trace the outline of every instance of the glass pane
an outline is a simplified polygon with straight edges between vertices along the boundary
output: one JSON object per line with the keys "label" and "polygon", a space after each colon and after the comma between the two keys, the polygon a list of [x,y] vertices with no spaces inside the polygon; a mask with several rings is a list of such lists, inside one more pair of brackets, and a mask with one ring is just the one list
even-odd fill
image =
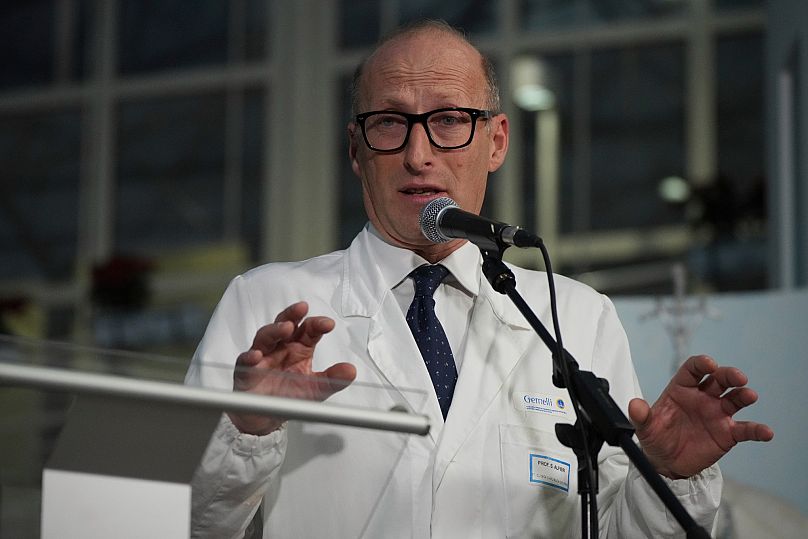
{"label": "glass pane", "polygon": [[552,92],[559,125],[558,140],[541,140],[537,127],[538,114],[545,114],[544,112],[520,111],[522,131],[520,134],[524,149],[523,212],[525,226],[532,228],[536,220],[538,209],[535,203],[539,161],[542,145],[551,144],[557,145],[556,153],[560,161],[558,165],[559,176],[561,229],[564,233],[589,229],[588,202],[588,178],[580,173],[580,161],[574,158],[579,149],[575,148],[573,134],[575,83],[574,77],[575,57],[571,53],[551,56],[534,55],[547,74],[546,87]]}
{"label": "glass pane", "polygon": [[694,248],[690,253],[689,264],[696,277],[715,290],[737,290],[762,288],[766,286],[766,195],[764,153],[765,144],[763,107],[764,53],[763,38],[759,33],[718,38],[716,53],[718,112],[718,177],[709,185],[696,191],[694,219],[698,226],[706,228],[712,233],[711,240],[707,245]]}
{"label": "glass pane", "polygon": [[3,178],[0,188],[0,279],[25,278],[65,279],[72,274],[77,241],[80,145],[80,116],[78,111],[48,111],[4,117],[0,123],[0,168]]}
{"label": "glass pane", "polygon": [[121,0],[119,18],[119,71],[126,74],[176,68],[182,68],[225,63],[227,59],[228,2],[224,0],[209,0],[191,3],[183,0],[164,0],[160,2],[143,2],[139,0]]}
{"label": "glass pane", "polygon": [[242,213],[243,217],[241,232],[242,238],[250,250],[250,259],[255,262],[259,262],[261,247],[261,237],[263,193],[262,185],[264,173],[263,162],[263,153],[268,144],[264,139],[264,120],[265,116],[264,107],[265,92],[258,90],[246,91],[244,107],[242,144],[242,169],[243,173],[242,194]]}
{"label": "glass pane", "polygon": [[718,157],[719,169],[730,181],[737,193],[743,198],[747,198],[750,205],[759,204],[758,212],[763,210],[762,192],[753,195],[750,191],[763,189],[764,161],[764,151],[763,84],[764,78],[763,37],[759,34],[719,38],[717,46],[718,133]]}
{"label": "glass pane", "polygon": [[344,48],[355,48],[373,45],[380,38],[380,27],[381,13],[380,0],[340,0],[339,7],[339,47]]}
{"label": "glass pane", "polygon": [[687,7],[687,2],[674,2],[663,0],[652,0],[648,1],[634,0],[605,1],[601,0],[522,0],[520,8],[520,19],[523,29],[541,29],[590,25],[616,21],[670,16],[684,13]]}
{"label": "glass pane", "polygon": [[337,146],[337,162],[340,168],[339,201],[339,247],[347,247],[355,236],[362,228],[367,221],[362,196],[361,182],[353,172],[348,156],[346,128],[351,109],[349,88],[352,75],[345,75],[340,80],[340,100],[339,104],[340,116],[344,121],[338,122],[336,138],[340,142]]}
{"label": "glass pane", "polygon": [[765,3],[764,0],[714,0],[716,7],[720,10],[729,10],[743,8],[763,8]]}
{"label": "glass pane", "polygon": [[224,96],[220,94],[151,99],[126,103],[120,107],[118,182],[116,197],[116,246],[120,253],[183,245],[191,245],[220,240],[223,234],[224,116]]}
{"label": "glass pane", "polygon": [[483,34],[493,32],[497,24],[497,3],[492,0],[458,0],[439,2],[435,2],[431,0],[400,0],[399,7],[399,23],[405,23],[425,18],[432,19],[442,19],[470,34]]}
{"label": "glass pane", "polygon": [[3,2],[0,8],[0,66],[0,88],[5,88],[41,84],[53,81],[54,71],[54,2],[46,0],[32,0],[24,2]]}
{"label": "glass pane", "polygon": [[82,80],[89,76],[91,69],[89,62],[92,61],[88,52],[91,47],[91,38],[96,15],[92,0],[79,0],[76,4],[77,12],[75,33],[73,43],[73,55],[71,69],[71,77],[76,80]]}
{"label": "glass pane", "polygon": [[267,18],[266,11],[268,8],[268,3],[263,0],[247,0],[246,7],[245,51],[245,60],[259,60],[265,58],[267,51]]}
{"label": "glass pane", "polygon": [[[670,176],[683,176],[685,168],[684,130],[684,58],[682,44],[672,44],[644,48],[605,50],[592,53],[591,106],[591,229],[598,230],[653,226],[683,221],[683,210],[667,205],[658,194],[659,181]],[[562,206],[576,201],[562,201]]]}
{"label": "glass pane", "polygon": [[577,0],[522,0],[520,10],[520,20],[522,28],[534,30],[573,26],[585,22],[579,13],[581,1]]}

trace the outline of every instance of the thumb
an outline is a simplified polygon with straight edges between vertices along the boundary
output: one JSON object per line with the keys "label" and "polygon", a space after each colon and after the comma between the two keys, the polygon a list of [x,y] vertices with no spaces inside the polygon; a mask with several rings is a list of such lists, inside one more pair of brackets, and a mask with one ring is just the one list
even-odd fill
{"label": "thumb", "polygon": [[648,403],[644,400],[640,398],[633,398],[630,402],[628,407],[629,417],[631,421],[638,430],[643,428],[649,421],[651,414],[651,409]]}
{"label": "thumb", "polygon": [[325,385],[322,389],[322,399],[328,398],[331,395],[345,388],[353,382],[356,377],[356,370],[355,366],[349,363],[338,363],[326,369],[323,373]]}

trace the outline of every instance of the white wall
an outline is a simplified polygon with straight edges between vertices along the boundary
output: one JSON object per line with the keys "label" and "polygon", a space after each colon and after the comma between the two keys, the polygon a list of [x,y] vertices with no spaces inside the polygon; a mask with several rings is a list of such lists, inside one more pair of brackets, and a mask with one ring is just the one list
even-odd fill
{"label": "white wall", "polygon": [[[759,403],[738,413],[738,418],[765,422],[773,428],[776,437],[769,443],[745,443],[735,447],[720,463],[724,474],[739,482],[757,486],[794,504],[803,514],[808,515],[808,469],[805,465],[805,457],[808,453],[808,310],[808,289],[789,292],[772,292],[731,294],[709,297],[707,304],[720,313],[720,319],[705,319],[693,334],[688,353],[708,353],[721,363],[739,367],[750,377],[750,386],[760,393]],[[659,319],[641,320],[642,316],[655,310],[655,298],[613,298],[631,342],[633,359],[646,397],[651,403],[669,381],[673,351],[671,340]]]}

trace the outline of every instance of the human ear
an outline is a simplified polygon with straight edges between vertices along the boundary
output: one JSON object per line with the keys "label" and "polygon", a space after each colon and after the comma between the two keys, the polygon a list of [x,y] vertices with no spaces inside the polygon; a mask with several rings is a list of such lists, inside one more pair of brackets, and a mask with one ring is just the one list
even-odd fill
{"label": "human ear", "polygon": [[357,155],[359,150],[357,139],[358,128],[357,124],[353,122],[349,122],[347,129],[349,144],[348,151],[352,169],[355,175],[361,177],[360,170],[361,172],[361,167],[359,163]]}
{"label": "human ear", "polygon": [[489,121],[493,124],[490,136],[490,147],[491,151],[489,159],[489,172],[493,172],[499,168],[503,163],[507,153],[509,140],[509,122],[507,117],[504,113],[495,116]]}

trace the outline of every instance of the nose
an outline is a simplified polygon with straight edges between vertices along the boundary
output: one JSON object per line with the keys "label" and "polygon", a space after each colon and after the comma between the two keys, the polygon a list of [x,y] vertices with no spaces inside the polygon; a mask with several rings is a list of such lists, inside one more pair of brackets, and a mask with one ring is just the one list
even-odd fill
{"label": "nose", "polygon": [[421,173],[425,169],[432,165],[433,153],[433,148],[429,140],[425,127],[421,124],[416,124],[412,126],[409,139],[405,148],[404,160],[404,164],[410,173],[417,174]]}

